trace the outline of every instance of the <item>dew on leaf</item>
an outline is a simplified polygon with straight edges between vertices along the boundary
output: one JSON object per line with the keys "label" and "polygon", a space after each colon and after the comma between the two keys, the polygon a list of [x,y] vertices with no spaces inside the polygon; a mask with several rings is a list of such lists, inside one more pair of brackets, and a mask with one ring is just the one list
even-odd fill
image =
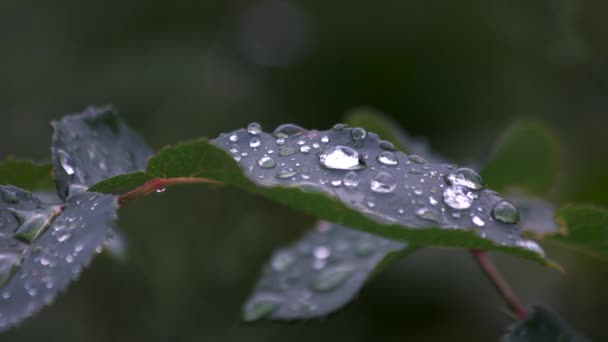
{"label": "dew on leaf", "polygon": [[247,130],[248,133],[254,135],[260,134],[262,131],[262,127],[259,123],[255,122],[253,122],[248,125]]}
{"label": "dew on leaf", "polygon": [[380,172],[373,177],[370,183],[370,187],[373,192],[380,193],[389,193],[394,191],[397,185],[397,183],[393,176],[388,173],[384,172]]}
{"label": "dew on leaf", "polygon": [[352,129],[351,134],[353,140],[356,144],[359,143],[366,138],[367,134],[366,130],[362,128],[358,127]]}
{"label": "dew on leaf", "polygon": [[274,168],[276,165],[276,161],[272,158],[266,155],[263,156],[263,157],[258,160],[258,165],[262,168],[267,169]]}
{"label": "dew on leaf", "polygon": [[233,142],[237,142],[238,140],[238,136],[235,134],[231,134],[229,138],[230,141]]}
{"label": "dew on leaf", "polygon": [[413,154],[408,156],[408,159],[413,162],[419,164],[426,164],[427,162],[424,158],[418,155]]}
{"label": "dew on leaf", "polygon": [[314,248],[313,253],[314,257],[317,259],[327,259],[331,254],[331,250],[326,246],[318,246]]}
{"label": "dew on leaf", "polygon": [[285,179],[290,178],[296,175],[297,173],[297,171],[293,169],[287,168],[283,168],[285,169],[281,169],[277,172],[276,177],[280,179]]}
{"label": "dew on leaf", "polygon": [[386,151],[382,152],[378,155],[377,160],[384,165],[393,166],[398,164],[398,160],[394,153],[389,151]]}
{"label": "dew on leaf", "polygon": [[444,190],[443,195],[444,203],[451,207],[451,208],[460,210],[469,208],[472,204],[474,200],[473,200],[472,196],[467,195],[468,190],[464,187],[459,185],[455,185],[449,187]]}
{"label": "dew on leaf", "polygon": [[514,224],[520,221],[520,216],[518,210],[511,202],[503,200],[496,204],[492,211],[492,216],[497,220],[504,223]]}
{"label": "dew on leaf", "polygon": [[366,167],[366,164],[361,155],[355,150],[349,147],[339,145],[337,146],[327,146],[319,155],[319,160],[321,165],[329,169],[344,170],[358,170]]}
{"label": "dew on leaf", "polygon": [[322,136],[321,138],[321,142],[324,143],[328,143],[329,141],[329,137],[327,136]]}
{"label": "dew on leaf", "polygon": [[485,188],[485,184],[482,178],[478,173],[471,169],[467,168],[460,168],[453,171],[446,175],[445,178],[446,182],[450,185],[456,185],[463,186],[470,189],[479,190]]}
{"label": "dew on leaf", "polygon": [[56,152],[57,156],[59,159],[60,164],[63,169],[69,176],[73,176],[75,173],[75,169],[73,165],[73,162],[70,156],[64,150],[58,149]]}
{"label": "dew on leaf", "polygon": [[306,145],[302,145],[304,146],[301,146],[299,150],[300,150],[301,153],[305,153],[306,154],[310,152],[311,150],[310,146]]}
{"label": "dew on leaf", "polygon": [[423,219],[437,223],[441,223],[442,221],[442,216],[435,210],[430,208],[424,207],[416,210],[416,216],[422,219]]}
{"label": "dew on leaf", "polygon": [[260,139],[254,137],[250,140],[249,145],[251,148],[255,148],[259,147],[261,143]]}
{"label": "dew on leaf", "polygon": [[312,282],[311,287],[314,291],[321,292],[325,292],[334,290],[340,286],[352,275],[353,271],[352,267],[344,266],[338,266],[334,267],[328,268],[318,274]]}
{"label": "dew on leaf", "polygon": [[381,148],[388,151],[396,151],[396,147],[391,142],[385,141],[380,141],[379,145],[380,147]]}
{"label": "dew on leaf", "polygon": [[284,124],[279,126],[274,130],[273,135],[274,137],[279,138],[286,138],[298,136],[307,132],[308,131],[301,127],[294,124]]}
{"label": "dew on leaf", "polygon": [[359,184],[359,182],[357,174],[353,171],[349,171],[344,177],[343,179],[343,183],[347,188],[352,189],[356,188]]}
{"label": "dew on leaf", "polygon": [[472,217],[472,223],[479,227],[483,227],[485,225],[485,221],[478,216],[476,215]]}
{"label": "dew on leaf", "polygon": [[282,147],[279,151],[279,155],[282,156],[288,156],[292,155],[297,152],[296,151],[294,148],[290,147]]}

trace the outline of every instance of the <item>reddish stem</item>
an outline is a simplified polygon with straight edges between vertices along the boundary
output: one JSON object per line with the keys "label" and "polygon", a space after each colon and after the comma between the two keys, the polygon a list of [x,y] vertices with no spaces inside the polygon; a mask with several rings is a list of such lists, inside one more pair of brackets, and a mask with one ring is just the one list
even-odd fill
{"label": "reddish stem", "polygon": [[522,319],[527,316],[527,312],[520,301],[504,278],[500,274],[495,267],[487,254],[487,252],[482,250],[471,250],[471,253],[477,263],[487,277],[492,283],[499,293],[507,303],[518,318]]}
{"label": "reddish stem", "polygon": [[224,183],[214,180],[205,178],[185,177],[179,177],[175,178],[156,178],[148,180],[142,185],[128,192],[118,196],[120,204],[124,204],[133,200],[150,194],[157,191],[162,190],[172,185],[181,184],[208,183],[206,184],[222,184]]}

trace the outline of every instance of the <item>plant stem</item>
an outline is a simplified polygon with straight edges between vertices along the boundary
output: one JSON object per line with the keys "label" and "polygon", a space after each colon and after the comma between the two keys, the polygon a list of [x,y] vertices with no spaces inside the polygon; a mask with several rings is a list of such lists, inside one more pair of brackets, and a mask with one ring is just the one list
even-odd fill
{"label": "plant stem", "polygon": [[507,282],[500,274],[488,256],[486,251],[480,250],[471,250],[471,253],[478,265],[492,283],[499,293],[510,307],[514,314],[520,319],[527,317],[527,312],[524,307]]}
{"label": "plant stem", "polygon": [[181,184],[208,183],[206,184],[222,184],[224,183],[206,178],[184,177],[178,177],[176,178],[156,178],[148,180],[142,185],[130,191],[118,196],[119,202],[121,205],[150,194],[157,191],[161,191],[172,185]]}

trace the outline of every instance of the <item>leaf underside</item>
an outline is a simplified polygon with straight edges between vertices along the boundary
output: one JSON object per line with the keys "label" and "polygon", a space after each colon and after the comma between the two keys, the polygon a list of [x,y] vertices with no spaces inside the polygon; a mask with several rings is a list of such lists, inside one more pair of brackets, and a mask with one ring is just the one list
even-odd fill
{"label": "leaf underside", "polygon": [[117,203],[113,196],[95,193],[82,193],[74,195],[62,206],[43,204],[30,193],[11,186],[0,186],[0,192],[3,196],[0,202],[0,331],[5,330],[38,311],[46,304],[51,303],[58,293],[65,289],[70,282],[75,279],[96,253],[100,251],[116,220]]}
{"label": "leaf underside", "polygon": [[338,225],[320,222],[317,227],[295,243],[274,253],[243,310],[243,320],[248,322],[264,318],[276,320],[290,320],[307,319],[327,315],[341,308],[353,299],[367,280],[389,260],[398,255],[402,256],[416,250],[403,243],[385,239],[369,234],[356,231]]}

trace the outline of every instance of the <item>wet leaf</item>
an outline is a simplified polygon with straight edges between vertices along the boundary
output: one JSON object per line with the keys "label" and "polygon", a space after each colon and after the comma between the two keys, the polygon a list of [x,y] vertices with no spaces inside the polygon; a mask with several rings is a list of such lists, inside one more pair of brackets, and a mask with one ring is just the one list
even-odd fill
{"label": "wet leaf", "polygon": [[36,191],[53,189],[55,185],[52,176],[52,166],[49,164],[39,164],[29,161],[19,160],[8,158],[1,162],[0,163],[0,184],[5,185],[12,185],[32,191]]}
{"label": "wet leaf", "polygon": [[88,191],[107,193],[118,194],[123,193],[127,191],[142,185],[146,179],[144,172],[139,171],[120,175],[103,180],[90,187]]}
{"label": "wet leaf", "polygon": [[506,335],[502,337],[501,341],[506,342],[587,342],[591,340],[581,335],[554,313],[542,307],[535,307],[533,312],[526,318],[515,323],[509,329]]}
{"label": "wet leaf", "polygon": [[516,190],[532,195],[545,195],[555,183],[558,171],[559,145],[552,131],[540,123],[524,121],[514,124],[507,130],[499,141],[489,159],[486,163],[482,173],[489,186],[500,192],[506,192]]}
{"label": "wet leaf", "polygon": [[412,252],[416,249],[403,243],[385,239],[369,234],[356,231],[338,225],[320,222],[315,229],[295,243],[274,253],[270,261],[265,267],[262,275],[253,293],[245,305],[243,311],[243,320],[250,321],[266,318],[277,320],[291,320],[306,319],[328,315],[344,306],[354,298],[366,281],[390,260],[397,256],[402,256]]}
{"label": "wet leaf", "polygon": [[[499,222],[492,217],[493,208],[503,200],[496,193],[484,188],[483,182],[470,170],[462,170],[450,165],[429,163],[416,154],[408,156],[398,151],[388,151],[380,147],[381,140],[373,133],[363,134],[360,129],[339,126],[329,131],[305,131],[294,136],[275,131],[274,137],[266,133],[252,134],[243,129],[224,135],[210,142],[204,139],[164,149],[148,163],[147,178],[200,177],[213,179],[263,195],[290,207],[304,211],[322,219],[393,239],[405,241],[418,245],[447,246],[501,251],[548,263],[538,245],[521,237],[521,229],[515,224]],[[385,152],[391,152],[397,163],[384,163],[379,156]],[[281,153],[285,148],[296,152]],[[255,147],[249,146],[255,138]]]}
{"label": "wet leaf", "polygon": [[146,161],[152,153],[141,137],[132,131],[118,116],[111,107],[90,107],[81,113],[65,117],[58,121],[51,122],[55,130],[52,147],[54,168],[58,192],[61,198],[65,199],[73,192],[80,192],[101,181],[111,177],[130,173],[144,169]]}
{"label": "wet leaf", "polygon": [[[7,329],[39,311],[45,305],[53,301],[57,294],[66,288],[69,283],[78,277],[81,271],[101,249],[116,220],[117,203],[113,196],[86,192],[74,195],[62,206],[44,204],[28,192],[9,186],[0,186],[1,194],[10,193],[11,201],[3,196],[0,205],[0,331]],[[28,232],[36,232],[24,239],[17,236],[26,225]]]}

